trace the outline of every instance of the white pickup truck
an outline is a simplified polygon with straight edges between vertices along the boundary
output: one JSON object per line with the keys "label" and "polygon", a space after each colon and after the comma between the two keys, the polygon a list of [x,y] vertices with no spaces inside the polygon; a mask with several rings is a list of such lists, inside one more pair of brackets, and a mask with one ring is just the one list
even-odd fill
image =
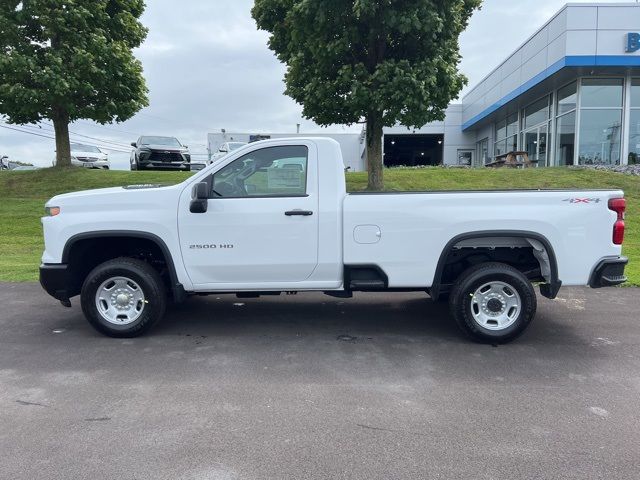
{"label": "white pickup truck", "polygon": [[595,288],[623,283],[627,259],[621,256],[625,205],[622,191],[601,190],[461,191],[410,193],[346,193],[344,167],[339,144],[327,138],[264,140],[241,148],[174,186],[146,185],[86,191],[55,196],[46,205],[47,216],[43,218],[45,246],[40,273],[41,285],[65,306],[78,294],[86,318],[99,332],[116,337],[132,337],[147,331],[163,316],[168,301],[181,301],[192,294],[233,293],[243,297],[318,290],[332,296],[350,297],[353,292],[424,291],[435,300],[448,298],[455,322],[475,340],[491,342],[511,341],[525,330],[536,314],[536,295],[532,284],[540,284],[540,294],[553,299],[562,285],[588,285]]}

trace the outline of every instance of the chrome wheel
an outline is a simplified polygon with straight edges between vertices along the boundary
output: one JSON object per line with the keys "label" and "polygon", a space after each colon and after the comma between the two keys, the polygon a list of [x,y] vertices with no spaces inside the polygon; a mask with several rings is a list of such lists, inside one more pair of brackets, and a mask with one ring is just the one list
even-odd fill
{"label": "chrome wheel", "polygon": [[144,293],[139,285],[134,281],[125,277],[111,277],[100,285],[96,292],[95,299],[96,308],[103,319],[112,324],[117,325],[127,325],[136,321],[144,311],[145,305],[145,298]]}
{"label": "chrome wheel", "polygon": [[495,331],[505,329],[514,324],[520,314],[522,308],[522,304],[520,296],[515,288],[504,282],[495,281],[486,283],[478,288],[471,296],[471,312],[474,319],[477,324],[486,329]]}

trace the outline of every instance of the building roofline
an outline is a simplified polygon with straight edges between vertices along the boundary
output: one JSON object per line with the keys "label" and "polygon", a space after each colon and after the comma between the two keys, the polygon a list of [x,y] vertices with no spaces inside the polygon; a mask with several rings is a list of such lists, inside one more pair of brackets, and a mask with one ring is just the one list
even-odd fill
{"label": "building roofline", "polygon": [[465,99],[479,87],[484,82],[499,69],[520,50],[562,13],[568,8],[581,7],[640,7],[640,3],[633,2],[623,3],[619,2],[615,3],[589,2],[582,2],[578,3],[566,3],[542,25],[513,51],[500,63],[487,74],[470,89],[461,99],[463,104]]}
{"label": "building roofline", "polygon": [[633,67],[640,67],[640,56],[610,55],[575,55],[563,57],[555,63],[515,89],[467,121],[463,122],[462,129],[464,131],[468,129],[524,93],[561,70],[566,67],[609,67],[607,66],[632,68]]}

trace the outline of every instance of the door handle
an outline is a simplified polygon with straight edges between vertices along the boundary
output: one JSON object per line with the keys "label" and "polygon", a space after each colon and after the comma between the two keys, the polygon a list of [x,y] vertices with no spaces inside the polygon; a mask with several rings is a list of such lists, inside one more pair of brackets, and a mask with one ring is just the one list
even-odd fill
{"label": "door handle", "polygon": [[286,211],[285,214],[287,216],[309,216],[313,215],[313,211],[301,210],[292,210],[290,211]]}

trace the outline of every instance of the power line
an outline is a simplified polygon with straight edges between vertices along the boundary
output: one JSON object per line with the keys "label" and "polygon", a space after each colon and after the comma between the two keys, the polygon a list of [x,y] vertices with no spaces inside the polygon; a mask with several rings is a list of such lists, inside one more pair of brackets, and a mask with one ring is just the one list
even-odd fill
{"label": "power line", "polygon": [[[102,143],[107,144],[113,145],[118,147],[128,149],[129,145],[122,142],[107,140],[102,138],[94,137],[82,134],[69,130],[69,134],[72,135],[97,141]],[[42,130],[43,126],[51,129],[46,131],[49,133],[54,131],[53,127],[50,123],[42,122],[40,124],[34,125],[21,125],[22,128],[30,128],[38,130]]]}
{"label": "power line", "polygon": [[[0,128],[3,128],[14,131],[31,135],[49,139],[51,140],[55,140],[55,136],[52,136],[34,132],[29,130],[25,130],[18,128],[1,124],[0,123]],[[110,151],[121,153],[130,153],[129,150],[120,149],[111,147],[107,145],[90,145],[95,146]],[[104,141],[100,143],[105,143]]]}
{"label": "power line", "polygon": [[[69,133],[76,136],[89,139],[98,141],[104,143],[115,145],[122,148],[127,148],[130,146],[129,145],[119,142],[107,140],[82,134],[69,130]],[[47,125],[46,122],[45,125]]]}
{"label": "power line", "polygon": [[4,125],[0,125],[0,128],[4,128],[9,130],[13,130],[19,132],[37,136],[49,139],[54,139],[55,141],[55,137],[48,136],[26,130],[21,130],[17,128]]}

